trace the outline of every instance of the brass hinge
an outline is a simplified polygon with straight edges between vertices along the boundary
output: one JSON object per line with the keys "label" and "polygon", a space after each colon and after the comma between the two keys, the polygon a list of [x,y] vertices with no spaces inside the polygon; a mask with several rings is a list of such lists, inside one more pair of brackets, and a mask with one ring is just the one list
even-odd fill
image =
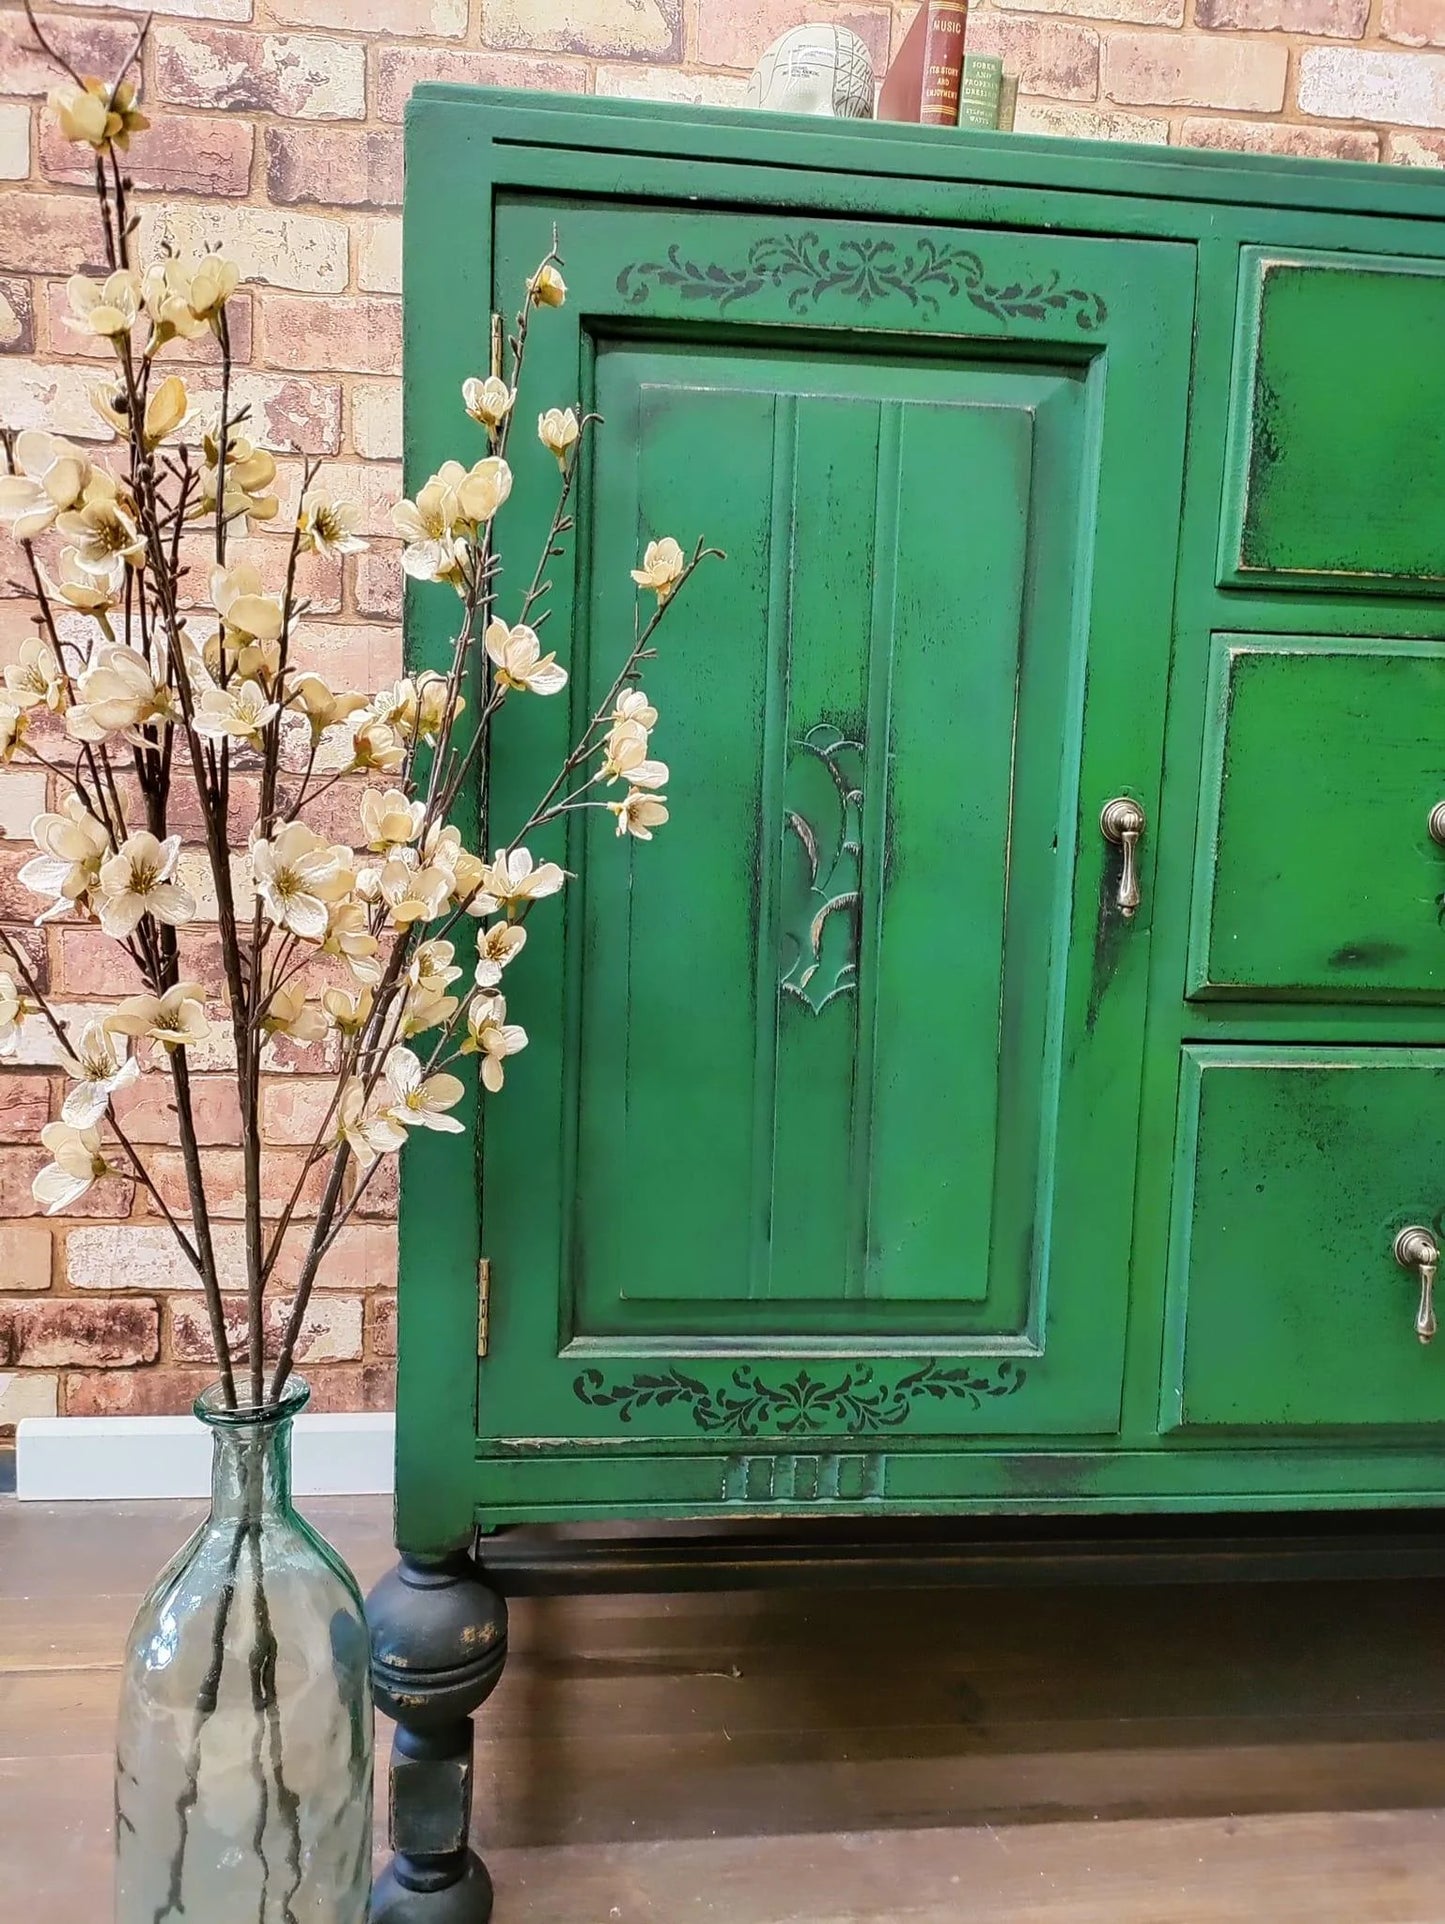
{"label": "brass hinge", "polygon": [[490,347],[490,372],[493,377],[500,379],[503,373],[504,328],[503,315],[499,312],[494,312],[491,316]]}
{"label": "brass hinge", "polygon": [[482,1258],[479,1263],[478,1285],[477,1356],[483,1359],[488,1354],[490,1310],[491,1272],[490,1259]]}

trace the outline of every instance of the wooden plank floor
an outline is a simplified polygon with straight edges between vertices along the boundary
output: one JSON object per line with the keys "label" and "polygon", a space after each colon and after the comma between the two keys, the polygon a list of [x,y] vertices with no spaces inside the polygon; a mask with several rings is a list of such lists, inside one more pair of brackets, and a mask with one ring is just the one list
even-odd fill
{"label": "wooden plank floor", "polygon": [[[498,1882],[497,1924],[1225,1924],[1445,1924],[1445,1611],[1438,1581],[1043,1590],[822,1591],[526,1600],[513,1605],[514,1653],[503,1685],[480,1721],[478,1835]],[[141,1590],[199,1513],[195,1504],[25,1507],[0,1499],[0,1888],[25,1924],[94,1924],[109,1915],[109,1754],[118,1649]],[[306,1506],[368,1585],[389,1561],[387,1507],[334,1499]]]}

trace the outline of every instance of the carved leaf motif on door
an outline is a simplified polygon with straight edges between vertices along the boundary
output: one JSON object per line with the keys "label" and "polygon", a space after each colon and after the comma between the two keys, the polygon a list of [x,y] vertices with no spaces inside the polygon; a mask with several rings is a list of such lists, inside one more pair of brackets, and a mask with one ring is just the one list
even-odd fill
{"label": "carved leaf motif on door", "polygon": [[713,303],[721,311],[768,288],[786,290],[789,310],[800,315],[834,294],[865,308],[890,296],[902,297],[914,308],[936,314],[944,297],[963,298],[998,321],[1039,321],[1070,312],[1079,330],[1092,333],[1107,320],[1108,308],[1098,292],[1063,286],[1056,270],[1037,278],[991,279],[979,254],[949,241],[923,236],[907,248],[883,237],[844,241],[831,247],[813,232],[765,236],[754,242],[741,263],[702,262],[684,258],[678,243],[669,247],[664,260],[630,263],[622,269],[615,285],[629,305],[641,306],[656,287],[676,291],[684,301]]}
{"label": "carved leaf motif on door", "polygon": [[[856,990],[861,894],[861,825],[864,748],[832,724],[822,722],[797,741],[789,772],[783,832],[799,858],[788,864],[783,883],[782,921],[783,953],[782,991],[818,1012],[834,998]],[[819,769],[826,772],[827,782],[817,780]]]}

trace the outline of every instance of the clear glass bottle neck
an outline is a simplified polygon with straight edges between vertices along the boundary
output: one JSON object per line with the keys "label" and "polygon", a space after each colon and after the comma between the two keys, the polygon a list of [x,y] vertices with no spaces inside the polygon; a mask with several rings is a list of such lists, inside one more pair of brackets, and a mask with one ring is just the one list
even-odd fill
{"label": "clear glass bottle neck", "polygon": [[252,1521],[267,1513],[289,1512],[291,1501],[291,1458],[292,1418],[287,1416],[256,1423],[225,1423],[212,1426],[213,1447],[211,1511],[212,1521]]}

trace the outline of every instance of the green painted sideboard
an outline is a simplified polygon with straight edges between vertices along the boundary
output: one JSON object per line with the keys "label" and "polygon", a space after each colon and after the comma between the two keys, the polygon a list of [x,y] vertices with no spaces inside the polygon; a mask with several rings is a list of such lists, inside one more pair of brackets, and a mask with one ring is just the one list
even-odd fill
{"label": "green painted sideboard", "polygon": [[[577,715],[604,689],[634,618],[628,569],[652,534],[728,551],[679,606],[646,686],[664,715],[673,821],[639,852],[581,833],[548,850],[575,875],[557,914],[534,916],[509,1002],[533,1038],[487,1128],[416,1144],[403,1176],[397,1570],[374,1599],[380,1694],[403,1724],[394,1795],[396,1857],[376,1914],[434,1924],[488,1915],[486,1873],[466,1849],[468,1718],[501,1674],[506,1618],[472,1554],[477,1527],[597,1518],[1365,1507],[1445,1501],[1445,1346],[1422,1342],[1445,1207],[1445,845],[1445,600],[1445,179],[1400,171],[430,88],[410,108],[405,246],[408,476],[468,450],[457,396],[558,224],[570,297],[532,337],[531,394],[605,417],[584,481],[576,554],[556,575],[556,630],[569,633]],[[526,815],[526,768],[572,738],[563,701],[537,704],[498,740],[488,803],[495,823]],[[508,527],[524,553],[541,543],[556,471],[521,458]],[[410,612],[416,662],[444,647],[449,598],[424,589]]]}

